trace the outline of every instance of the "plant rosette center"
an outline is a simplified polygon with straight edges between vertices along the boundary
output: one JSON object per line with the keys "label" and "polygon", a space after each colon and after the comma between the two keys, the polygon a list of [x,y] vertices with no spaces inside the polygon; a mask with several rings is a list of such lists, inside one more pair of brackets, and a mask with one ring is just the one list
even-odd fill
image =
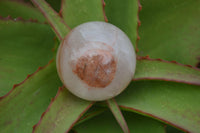
{"label": "plant rosette center", "polygon": [[135,51],[131,42],[125,33],[115,26],[111,24],[104,22],[89,22],[80,25],[73,29],[65,38],[59,47],[57,55],[57,68],[60,78],[67,89],[75,95],[86,100],[95,101],[100,101],[104,100],[109,99],[121,93],[128,85],[132,79],[135,71],[136,63],[136,58]]}

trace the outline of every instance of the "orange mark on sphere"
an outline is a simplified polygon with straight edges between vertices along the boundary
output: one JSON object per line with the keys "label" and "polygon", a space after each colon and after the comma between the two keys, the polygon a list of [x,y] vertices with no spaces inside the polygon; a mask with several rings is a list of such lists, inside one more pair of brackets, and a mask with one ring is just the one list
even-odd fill
{"label": "orange mark on sphere", "polygon": [[79,58],[77,62],[76,67],[74,71],[78,76],[78,77],[90,86],[93,87],[105,87],[111,83],[115,75],[116,69],[116,62],[113,56],[109,51],[103,50],[92,50],[94,51],[89,51],[84,55]]}

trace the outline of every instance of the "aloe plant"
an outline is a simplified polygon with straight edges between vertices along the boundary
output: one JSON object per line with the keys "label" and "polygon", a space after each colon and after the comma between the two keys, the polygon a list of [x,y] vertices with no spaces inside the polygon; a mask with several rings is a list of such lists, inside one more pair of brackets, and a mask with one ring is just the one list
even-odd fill
{"label": "aloe plant", "polygon": [[[172,133],[183,132],[200,133],[200,68],[200,37],[200,5],[200,0],[189,0],[185,1],[175,0],[162,0],[158,1],[154,0],[128,0],[124,1],[118,0],[112,1],[104,0],[70,0],[54,1],[48,0],[49,4],[43,0],[21,1],[13,1],[1,0],[0,3],[0,108],[0,133],[26,133],[30,132],[41,133],[60,133],[64,132],[93,133],[119,133],[123,132],[140,133]],[[120,28],[128,35],[137,51],[137,57],[136,72],[131,83],[122,94],[112,99],[101,102],[92,102],[83,100],[70,93],[62,84],[57,74],[55,62],[55,58],[58,46],[65,36],[76,26],[89,21],[105,21],[111,23]]]}

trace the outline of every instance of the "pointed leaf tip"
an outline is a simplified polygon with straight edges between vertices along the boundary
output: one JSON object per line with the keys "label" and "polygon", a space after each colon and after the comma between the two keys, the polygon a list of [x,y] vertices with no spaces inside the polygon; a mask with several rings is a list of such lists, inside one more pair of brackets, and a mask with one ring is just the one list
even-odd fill
{"label": "pointed leaf tip", "polygon": [[130,131],[127,124],[121,111],[120,108],[119,108],[117,103],[114,98],[106,101],[108,105],[108,106],[112,112],[114,116],[124,132],[125,133],[130,133]]}

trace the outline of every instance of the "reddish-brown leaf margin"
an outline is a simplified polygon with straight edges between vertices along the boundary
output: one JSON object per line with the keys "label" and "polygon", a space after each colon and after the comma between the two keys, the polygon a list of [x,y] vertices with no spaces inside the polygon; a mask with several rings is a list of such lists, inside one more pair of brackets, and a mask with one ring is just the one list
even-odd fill
{"label": "reddish-brown leaf margin", "polygon": [[139,30],[140,25],[141,27],[141,22],[139,18],[139,14],[142,9],[142,4],[141,6],[140,0],[138,0],[138,10],[137,17],[138,21],[137,30],[137,34],[136,47],[136,53],[140,52],[139,51],[138,44],[139,39],[140,41]]}
{"label": "reddish-brown leaf margin", "polygon": [[13,18],[9,15],[6,17],[4,17],[0,16],[0,20],[7,21],[20,22],[18,21],[24,22],[28,22],[42,24],[49,24],[46,22],[40,22],[36,19],[29,18],[31,19],[26,20],[21,17]]}
{"label": "reddish-brown leaf margin", "polygon": [[[34,73],[30,74],[27,75],[27,76],[22,82],[14,84],[12,88],[8,93],[3,96],[0,97],[0,101],[12,93],[15,88],[21,85],[27,81],[25,80],[27,80],[31,77],[33,76],[38,72],[43,69],[44,69],[51,64],[54,60],[55,59],[51,59],[47,64],[47,65],[40,67],[42,66],[38,67],[38,68]],[[9,15],[6,17],[4,17],[0,16],[0,20],[7,21],[19,22],[26,23],[30,23],[45,24],[49,24],[46,22],[40,22],[36,19],[29,18],[31,19],[26,20],[21,17],[13,18]],[[52,52],[55,52],[55,48],[56,44],[55,45],[52,49]],[[55,41],[55,38],[54,39]]]}
{"label": "reddish-brown leaf margin", "polygon": [[[175,61],[168,61],[158,58],[159,59],[154,59],[150,58],[147,54],[147,56],[141,57],[142,56],[137,56],[137,60],[142,60],[157,61],[171,64],[175,64],[181,66],[193,69],[199,71],[200,71],[200,69],[196,67],[194,67],[190,65],[186,65],[179,63]],[[174,80],[166,78],[158,78],[150,77],[147,77],[143,78],[135,78],[131,79],[134,81],[145,80],[157,80],[166,81],[170,81],[179,83],[183,83],[193,85],[200,85],[200,81],[199,83],[195,83],[179,80]]]}
{"label": "reddish-brown leaf margin", "polygon": [[63,18],[62,11],[63,13],[63,10],[64,0],[61,0],[61,4],[59,14],[59,16]]}
{"label": "reddish-brown leaf margin", "polygon": [[[49,16],[48,18],[46,11],[45,13],[45,9],[44,11],[40,5],[37,0],[31,0],[33,4],[37,7],[47,20],[55,32],[57,36],[58,36],[60,40],[63,40],[64,38],[64,36],[62,36],[52,23],[52,21],[50,21]],[[58,19],[60,19],[60,21],[64,26],[65,24],[65,26],[70,32],[71,29],[65,22],[62,18],[62,17],[59,16],[61,16],[60,13],[56,12],[51,6],[50,4],[45,1],[43,1],[47,6],[48,4],[48,6],[51,10],[52,12],[58,16]],[[62,9],[62,6],[61,7]]]}
{"label": "reddish-brown leaf margin", "polygon": [[191,133],[189,131],[175,124],[163,119],[164,118],[161,118],[151,114],[152,113],[149,113],[142,111],[141,110],[130,107],[125,106],[123,105],[119,105],[119,107],[125,110],[130,110],[139,114],[140,114],[151,117],[152,118],[160,121],[166,123],[164,124],[170,125],[183,131],[186,133]]}
{"label": "reddish-brown leaf margin", "polygon": [[[41,70],[45,68],[55,60],[53,59],[49,61],[48,64],[42,67],[39,67],[34,73],[30,74],[28,74],[26,78],[21,82],[17,84],[14,84],[12,89],[5,95],[1,97],[0,96],[0,101],[10,95],[10,93],[12,93],[15,88],[25,83],[29,78],[33,76]],[[29,18],[31,19],[26,20],[21,17],[13,18],[9,15],[6,17],[4,17],[0,16],[0,20],[6,21],[21,22],[27,22],[43,24],[49,24],[46,22],[40,22],[36,19]],[[34,133],[35,130],[40,123],[45,114],[48,112],[51,106],[54,101],[58,96],[61,91],[62,91],[63,87],[60,87],[55,97],[51,99],[51,101],[46,111],[42,113],[41,117],[38,123],[33,126],[33,130],[32,132]],[[95,102],[91,102],[91,103],[88,107],[83,110],[83,111],[79,116],[72,124],[68,130],[65,132],[69,132],[72,128],[79,120],[83,115]],[[32,7],[32,5],[23,1],[15,1],[29,6]],[[60,12],[58,14],[55,10],[54,12],[56,13],[60,16],[62,16]],[[47,18],[47,16],[46,18],[45,13],[42,14],[45,16],[46,20]],[[67,24],[65,25],[71,30]],[[53,47],[52,52],[54,52],[54,48]],[[42,10],[38,7],[36,8],[39,8],[42,13]],[[82,118],[80,121],[83,120]],[[65,23],[64,20],[63,23]],[[99,113],[98,111],[97,114]],[[87,117],[89,117],[88,115]],[[85,117],[84,119],[86,119]],[[55,38],[54,39],[55,41]]]}
{"label": "reddish-brown leaf margin", "polygon": [[107,99],[106,102],[112,113],[116,119],[118,123],[124,132],[125,133],[130,133],[130,131],[128,127],[127,123],[121,111],[121,109],[120,109],[118,104],[114,98],[113,98],[109,100],[112,100],[114,102],[117,107],[118,111],[119,111],[122,118],[123,123],[119,122],[121,121],[117,119],[118,117],[117,118],[116,114],[112,108],[110,103]]}
{"label": "reddish-brown leaf margin", "polygon": [[[25,22],[33,22],[43,24],[48,24],[48,22],[47,21],[41,22],[40,22],[36,19],[29,18],[31,19],[26,20],[21,17],[13,18],[9,15],[6,17],[2,17],[0,14],[0,19],[2,20],[6,20],[7,17],[9,20],[18,21],[19,20]],[[30,1],[20,0],[9,0],[9,1],[18,3],[24,6],[35,9],[37,10],[38,9],[34,7]]]}
{"label": "reddish-brown leaf margin", "polygon": [[26,78],[20,83],[16,84],[14,84],[12,89],[6,94],[4,96],[0,97],[0,101],[8,96],[12,93],[15,88],[25,83],[29,78],[33,76],[41,70],[45,69],[45,68],[51,64],[54,60],[55,59],[51,59],[48,63],[48,64],[42,67],[38,67],[38,68],[34,73],[30,74],[28,74]]}
{"label": "reddish-brown leaf margin", "polygon": [[88,107],[84,109],[80,115],[79,113],[79,115],[75,121],[74,121],[70,127],[66,132],[67,133],[68,133],[79,120],[84,114],[84,113],[88,112],[86,111],[90,109],[88,108],[91,108],[94,104],[96,102],[91,102],[89,106],[86,106]]}
{"label": "reddish-brown leaf margin", "polygon": [[[55,97],[51,99],[51,101],[48,107],[47,108],[42,114],[38,123],[33,126],[33,128],[32,133],[35,133],[36,128],[38,127],[46,113],[48,113],[51,108],[51,107],[53,103],[57,98],[60,94],[65,88],[64,86],[60,87],[59,87],[58,91]],[[76,122],[80,121],[79,120],[87,110],[91,107],[92,107],[92,105],[96,102],[92,102],[88,105],[90,106],[88,106],[83,110],[81,114],[80,113],[76,120],[72,123],[70,127],[66,132],[67,133],[71,130],[76,123]]]}
{"label": "reddish-brown leaf margin", "polygon": [[159,58],[155,59],[150,58],[148,54],[147,56],[137,56],[137,60],[148,60],[155,61],[159,61],[167,63],[171,63],[176,64],[180,66],[188,67],[196,70],[200,71],[200,69],[191,65],[182,64],[177,62],[178,61],[170,61],[164,60]]}
{"label": "reddish-brown leaf margin", "polygon": [[105,22],[109,22],[108,21],[105,11],[105,8],[106,4],[104,0],[101,0],[102,2],[103,13]]}

